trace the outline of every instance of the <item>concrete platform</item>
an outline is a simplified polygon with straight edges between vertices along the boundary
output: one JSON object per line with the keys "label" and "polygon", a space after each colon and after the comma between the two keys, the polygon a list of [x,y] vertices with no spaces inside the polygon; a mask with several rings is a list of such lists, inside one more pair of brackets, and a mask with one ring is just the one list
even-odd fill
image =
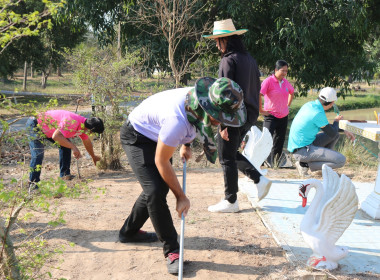
{"label": "concrete platform", "polygon": [[[305,264],[312,252],[304,241],[300,231],[300,224],[309,205],[313,198],[315,193],[315,189],[311,190],[308,197],[308,205],[304,209],[302,206],[302,200],[298,193],[298,187],[303,180],[296,179],[280,180],[274,180],[270,191],[267,197],[258,203],[256,201],[257,196],[256,189],[252,182],[243,177],[239,182],[240,191],[244,192],[261,217],[263,221],[272,233],[277,242],[287,253],[288,259],[296,264]],[[370,272],[380,274],[380,220],[374,220],[359,208],[352,223],[340,238],[336,244],[342,246],[348,247],[349,253],[347,257],[339,262],[340,270],[346,274],[353,274]],[[367,183],[353,182],[355,185],[360,204],[372,192],[375,184]]]}

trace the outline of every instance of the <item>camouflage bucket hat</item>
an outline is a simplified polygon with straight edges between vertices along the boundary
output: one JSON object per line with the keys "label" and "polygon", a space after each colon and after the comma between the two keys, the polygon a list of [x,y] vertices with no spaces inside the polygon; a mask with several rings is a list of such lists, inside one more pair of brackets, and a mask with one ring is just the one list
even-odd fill
{"label": "camouflage bucket hat", "polygon": [[243,92],[239,85],[231,79],[223,77],[216,80],[208,77],[204,77],[197,80],[195,84],[195,92],[197,96],[198,102],[204,111],[225,126],[238,127],[242,126],[246,122],[247,116],[246,109],[243,101],[244,97]]}
{"label": "camouflage bucket hat", "polygon": [[207,158],[211,163],[215,163],[217,156],[217,150],[215,140],[214,133],[209,115],[216,119],[224,125],[231,126],[242,126],[246,120],[246,110],[243,101],[243,92],[237,84],[228,78],[222,78],[217,80],[209,77],[205,77],[197,80],[194,87],[188,92],[185,103],[185,107],[188,121],[196,128],[197,136],[198,140],[202,143],[205,154]]}

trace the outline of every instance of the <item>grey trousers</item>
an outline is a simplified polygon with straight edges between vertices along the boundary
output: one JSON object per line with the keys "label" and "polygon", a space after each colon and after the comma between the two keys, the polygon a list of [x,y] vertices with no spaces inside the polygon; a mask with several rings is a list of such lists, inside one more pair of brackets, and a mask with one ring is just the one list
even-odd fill
{"label": "grey trousers", "polygon": [[326,133],[322,132],[317,134],[316,138],[312,144],[302,148],[293,153],[293,157],[298,161],[303,162],[308,164],[311,171],[321,170],[323,164],[326,164],[333,169],[343,167],[347,159],[340,153],[333,150],[339,138],[339,133],[333,138],[329,136]]}

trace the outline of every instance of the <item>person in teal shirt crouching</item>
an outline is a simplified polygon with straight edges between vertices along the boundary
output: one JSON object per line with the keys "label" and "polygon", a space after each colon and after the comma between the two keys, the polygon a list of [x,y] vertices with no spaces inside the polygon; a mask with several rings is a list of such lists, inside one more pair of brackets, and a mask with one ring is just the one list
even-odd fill
{"label": "person in teal shirt crouching", "polygon": [[[308,176],[308,170],[313,171],[317,171],[322,169],[322,165],[326,164],[334,169],[344,166],[346,159],[344,155],[333,150],[339,138],[339,121],[343,119],[342,115],[336,116],[332,124],[329,123],[325,112],[332,108],[337,98],[337,93],[332,87],[326,87],[321,90],[318,99],[307,103],[303,105],[293,120],[290,130],[288,141],[288,150],[293,156],[296,161],[295,165],[301,177]],[[354,135],[348,131],[344,131],[347,137],[352,140],[355,139]]]}

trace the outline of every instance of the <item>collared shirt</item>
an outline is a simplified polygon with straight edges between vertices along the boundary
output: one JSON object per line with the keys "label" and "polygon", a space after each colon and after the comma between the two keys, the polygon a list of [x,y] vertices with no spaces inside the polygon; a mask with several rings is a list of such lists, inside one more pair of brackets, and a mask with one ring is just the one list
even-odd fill
{"label": "collared shirt", "polygon": [[52,138],[53,133],[58,129],[62,134],[66,138],[73,138],[79,136],[83,140],[88,139],[88,135],[84,133],[85,126],[84,125],[86,118],[82,116],[76,114],[69,111],[61,110],[51,110],[39,114],[37,119],[38,123],[41,127],[42,132],[49,138]]}
{"label": "collared shirt", "polygon": [[326,114],[322,105],[319,100],[315,100],[304,104],[296,115],[292,123],[289,134],[288,143],[288,151],[292,153],[295,149],[304,147],[313,143],[315,139],[317,134],[321,128],[329,124]]}
{"label": "collared shirt", "polygon": [[281,118],[286,117],[289,113],[288,103],[288,99],[289,95],[294,93],[294,89],[292,85],[284,78],[280,83],[274,74],[267,78],[262,82],[261,87],[261,94],[264,95],[264,110],[270,112],[270,114],[277,118]]}
{"label": "collared shirt", "polygon": [[158,137],[166,145],[173,147],[176,147],[180,144],[190,143],[196,137],[196,131],[195,127],[191,125],[187,118],[187,115],[185,109],[185,98],[191,87],[168,90],[154,94],[146,99],[129,114],[128,118],[134,129],[148,138],[158,143]]}

